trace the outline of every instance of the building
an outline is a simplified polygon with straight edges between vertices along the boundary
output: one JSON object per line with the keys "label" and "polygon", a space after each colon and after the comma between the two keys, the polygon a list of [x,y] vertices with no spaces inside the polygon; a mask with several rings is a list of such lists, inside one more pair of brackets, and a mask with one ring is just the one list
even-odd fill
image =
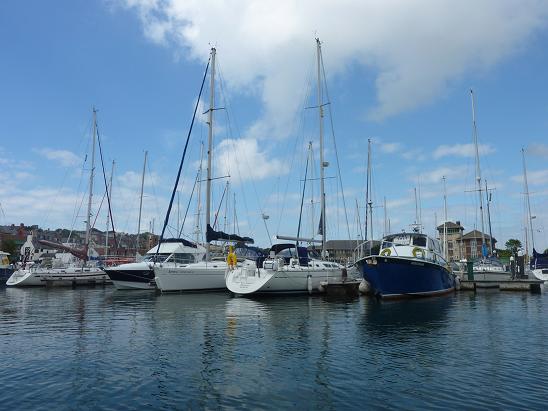
{"label": "building", "polygon": [[[361,241],[359,242],[356,240],[327,240],[326,243],[326,250],[328,254],[328,259],[334,261],[344,264],[349,262],[353,262],[354,258],[354,251]],[[315,249],[318,250],[319,246],[316,246]]]}
{"label": "building", "polygon": [[464,227],[461,226],[460,221],[456,221],[456,223],[449,221],[443,224],[442,224],[437,227],[438,237],[443,246],[444,243],[444,226],[446,226],[447,240],[448,257],[450,261],[457,261],[463,259],[465,254],[462,245]]}
{"label": "building", "polygon": [[[461,242],[461,247],[464,252],[464,258],[468,259],[475,259],[481,257],[482,255],[482,233],[477,230],[473,230],[468,233],[463,235]],[[485,239],[486,245],[489,251],[491,244],[491,238],[488,234],[484,234],[483,236]],[[495,250],[497,240],[493,237],[492,242],[493,246],[493,250]]]}

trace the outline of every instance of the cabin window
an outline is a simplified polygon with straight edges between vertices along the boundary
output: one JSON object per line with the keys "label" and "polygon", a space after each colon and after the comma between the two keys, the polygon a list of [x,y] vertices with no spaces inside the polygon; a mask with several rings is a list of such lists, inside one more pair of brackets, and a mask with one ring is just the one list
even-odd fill
{"label": "cabin window", "polygon": [[187,253],[175,253],[166,261],[168,261],[181,264],[186,264],[194,262],[194,258],[193,254]]}
{"label": "cabin window", "polygon": [[426,237],[420,236],[415,236],[417,237],[413,237],[413,245],[416,246],[422,247],[426,247]]}
{"label": "cabin window", "polygon": [[160,263],[165,261],[170,255],[171,254],[161,253],[159,254],[150,254],[146,256],[145,257],[143,261],[148,262],[155,262]]}

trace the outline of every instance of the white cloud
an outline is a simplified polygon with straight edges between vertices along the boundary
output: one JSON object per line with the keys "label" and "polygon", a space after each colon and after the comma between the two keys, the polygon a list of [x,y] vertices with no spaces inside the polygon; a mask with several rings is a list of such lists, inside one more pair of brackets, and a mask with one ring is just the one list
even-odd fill
{"label": "white cloud", "polygon": [[81,163],[81,159],[77,155],[70,151],[66,150],[57,150],[46,148],[36,149],[35,151],[42,156],[48,159],[59,163],[63,166],[74,166]]}
{"label": "white cloud", "polygon": [[527,148],[526,153],[530,155],[544,157],[548,158],[548,145],[546,144],[538,143],[536,144],[532,144]]}
{"label": "white cloud", "polygon": [[[451,179],[455,176],[455,180],[461,180],[462,176],[466,174],[467,166],[455,166],[449,167],[444,166],[433,170],[428,171],[424,171],[420,173],[420,182],[426,184],[439,184],[441,191],[442,183],[442,178],[446,176],[446,181]],[[418,177],[414,176],[409,179],[416,182]]]}
{"label": "white cloud", "polygon": [[429,0],[380,2],[373,0],[335,2],[324,0],[281,1],[275,0],[229,2],[172,0],[118,0],[118,4],[136,11],[141,19],[145,36],[157,44],[172,46],[179,54],[182,47],[188,57],[205,61],[209,52],[207,44],[217,44],[221,58],[223,72],[232,89],[241,89],[259,94],[264,102],[263,118],[252,128],[260,136],[272,136],[285,133],[295,111],[302,104],[295,92],[302,89],[308,74],[303,68],[312,66],[314,48],[313,38],[317,33],[325,42],[325,64],[328,75],[341,74],[352,63],[376,70],[377,105],[368,112],[371,118],[382,119],[432,102],[448,91],[451,82],[471,71],[486,71],[524,47],[533,34],[546,26],[548,3],[537,0],[487,0],[482,2]]}
{"label": "white cloud", "polygon": [[393,153],[402,150],[403,146],[399,143],[381,143],[379,144],[380,150],[381,152],[386,153]]}
{"label": "white cloud", "polygon": [[[545,170],[529,171],[527,173],[527,179],[528,185],[548,185],[548,169],[543,169]],[[523,175],[516,175],[511,177],[512,181],[523,184]]]}
{"label": "white cloud", "polygon": [[287,174],[288,167],[281,161],[277,159],[270,158],[268,154],[268,150],[261,150],[256,139],[247,139],[224,139],[218,146],[215,151],[216,166],[220,175],[230,175],[236,178],[235,181],[240,182],[251,180],[260,180],[269,177]]}
{"label": "white cloud", "polygon": [[[471,143],[469,144],[441,145],[434,150],[433,157],[437,159],[447,156],[460,157],[475,157],[475,145]],[[483,144],[479,144],[478,147],[479,154],[483,156],[494,152],[495,148],[489,145]]]}

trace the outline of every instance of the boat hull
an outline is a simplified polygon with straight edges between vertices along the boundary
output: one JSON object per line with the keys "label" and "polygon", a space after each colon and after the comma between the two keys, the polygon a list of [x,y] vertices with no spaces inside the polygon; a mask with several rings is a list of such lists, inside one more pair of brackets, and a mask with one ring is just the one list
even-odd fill
{"label": "boat hull", "polygon": [[154,271],[151,269],[130,269],[108,268],[104,270],[117,289],[121,290],[146,289],[156,289],[156,288],[153,282],[154,278]]}
{"label": "boat hull", "polygon": [[164,292],[174,291],[219,291],[226,290],[225,277],[227,266],[226,262],[211,263],[200,262],[177,267],[163,267],[161,264],[154,267],[155,280],[157,288]]}
{"label": "boat hull", "polygon": [[0,287],[5,286],[7,281],[11,276],[15,270],[12,268],[0,268]]}
{"label": "boat hull", "polygon": [[234,270],[228,273],[226,279],[227,288],[232,292],[239,295],[258,294],[291,294],[308,293],[310,294],[324,292],[321,283],[326,281],[329,278],[337,278],[341,276],[341,270],[318,270],[287,268],[276,270],[271,269],[246,267]]}
{"label": "boat hull", "polygon": [[424,297],[444,294],[455,290],[454,276],[444,267],[438,264],[412,259],[392,257],[378,257],[368,257],[357,262],[357,265],[364,277],[370,284],[375,295],[384,298]]}
{"label": "boat hull", "polygon": [[548,268],[543,268],[545,269],[536,268],[538,269],[533,269],[531,270],[535,278],[540,279],[538,280],[548,281]]}
{"label": "boat hull", "polygon": [[110,280],[103,270],[96,268],[85,269],[79,268],[77,269],[71,269],[19,270],[13,273],[6,283],[7,286],[19,287],[36,286],[63,286],[86,285],[109,284]]}

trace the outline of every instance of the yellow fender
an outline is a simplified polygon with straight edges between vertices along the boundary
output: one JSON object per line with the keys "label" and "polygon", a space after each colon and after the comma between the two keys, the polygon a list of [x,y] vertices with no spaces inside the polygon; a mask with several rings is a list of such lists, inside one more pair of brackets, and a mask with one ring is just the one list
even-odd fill
{"label": "yellow fender", "polygon": [[415,247],[412,251],[412,253],[413,257],[418,258],[419,258],[418,256],[420,253],[420,258],[424,259],[425,258],[425,254],[424,250],[418,247]]}
{"label": "yellow fender", "polygon": [[226,262],[230,269],[232,269],[236,266],[237,262],[237,257],[235,253],[233,253],[232,245],[231,247],[230,245],[228,256],[227,254]]}

